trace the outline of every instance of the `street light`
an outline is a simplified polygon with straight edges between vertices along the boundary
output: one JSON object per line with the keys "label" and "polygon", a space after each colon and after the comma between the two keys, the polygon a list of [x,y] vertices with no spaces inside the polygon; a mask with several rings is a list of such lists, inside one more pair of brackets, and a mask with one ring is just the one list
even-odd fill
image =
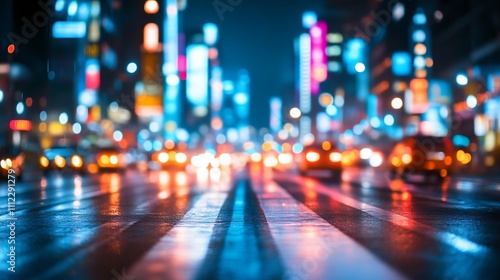
{"label": "street light", "polygon": [[467,85],[468,81],[467,75],[466,77],[464,74],[458,74],[456,77],[456,81],[458,85],[464,86]]}
{"label": "street light", "polygon": [[403,106],[403,102],[401,98],[397,97],[395,98],[391,101],[391,104],[392,108],[398,110],[402,108]]}
{"label": "street light", "polygon": [[127,65],[126,69],[129,74],[134,74],[137,70],[138,67],[136,63],[132,62],[131,62]]}
{"label": "street light", "polygon": [[296,119],[300,117],[301,116],[301,112],[299,108],[295,107],[289,110],[291,111],[289,113],[292,118]]}

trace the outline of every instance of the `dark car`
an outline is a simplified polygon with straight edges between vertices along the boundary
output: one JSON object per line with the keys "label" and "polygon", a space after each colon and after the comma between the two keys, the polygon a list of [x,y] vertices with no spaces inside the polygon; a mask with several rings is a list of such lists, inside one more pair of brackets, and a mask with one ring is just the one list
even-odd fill
{"label": "dark car", "polygon": [[77,153],[73,147],[65,146],[57,146],[50,148],[43,151],[43,155],[40,157],[39,162],[40,166],[45,174],[52,170],[68,170],[76,172],[83,174],[85,169],[85,164],[82,156]]}
{"label": "dark car", "polygon": [[15,175],[16,180],[21,180],[23,176],[24,162],[24,154],[17,149],[9,146],[0,147],[0,176],[3,178],[8,178],[9,170],[14,170],[14,173],[10,175]]}
{"label": "dark car", "polygon": [[396,145],[390,155],[389,160],[391,167],[391,172],[394,176],[398,175],[404,178],[412,174],[416,174],[431,175],[440,178],[448,176],[452,168],[454,148],[450,139],[446,137],[436,137],[419,135],[405,138]]}
{"label": "dark car", "polygon": [[305,146],[301,154],[299,166],[299,171],[301,175],[306,175],[308,171],[315,170],[325,170],[329,171],[334,175],[339,176],[342,171],[342,153],[333,142],[325,141],[320,143],[316,143],[309,145]]}
{"label": "dark car", "polygon": [[118,171],[123,172],[126,170],[127,164],[125,157],[125,152],[119,148],[115,146],[103,146],[97,148],[96,156],[95,157],[97,165],[99,171]]}

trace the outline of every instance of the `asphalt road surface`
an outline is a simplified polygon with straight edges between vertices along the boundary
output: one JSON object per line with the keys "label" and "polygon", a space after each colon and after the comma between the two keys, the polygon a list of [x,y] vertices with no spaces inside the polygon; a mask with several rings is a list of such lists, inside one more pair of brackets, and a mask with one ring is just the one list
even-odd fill
{"label": "asphalt road surface", "polygon": [[[1,279],[309,279],[500,279],[500,179],[459,176],[440,182],[432,182],[416,177],[409,182],[391,179],[383,172],[370,169],[345,169],[341,180],[324,177],[320,172],[304,178],[291,171],[274,171],[253,165],[241,170],[224,169],[144,172],[129,170],[123,174],[109,173],[88,175],[54,174],[44,177],[37,173],[27,174],[22,182],[15,182],[15,215],[9,215],[7,181],[1,182],[2,219],[0,247]],[[10,271],[11,250],[9,241],[13,231],[15,242],[15,272]],[[16,218],[14,232],[8,225]]]}

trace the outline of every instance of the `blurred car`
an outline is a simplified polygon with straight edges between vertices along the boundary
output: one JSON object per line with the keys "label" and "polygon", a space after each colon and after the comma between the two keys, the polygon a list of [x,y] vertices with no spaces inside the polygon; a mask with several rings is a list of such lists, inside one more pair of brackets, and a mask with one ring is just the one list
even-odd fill
{"label": "blurred car", "polygon": [[148,166],[150,170],[167,169],[177,169],[184,170],[188,166],[189,160],[187,153],[187,147],[185,143],[180,143],[176,144],[172,141],[166,141],[163,149],[152,154],[151,153],[150,161]]}
{"label": "blurred car", "polygon": [[8,178],[10,168],[13,169],[15,173],[10,175],[15,175],[16,180],[22,180],[23,175],[24,163],[24,153],[17,151],[12,147],[0,147],[0,177],[4,178]]}
{"label": "blurred car", "polygon": [[76,152],[72,147],[66,146],[54,146],[54,147],[44,150],[42,155],[39,160],[40,166],[44,174],[48,173],[52,170],[69,170],[83,174],[85,170],[83,157]]}
{"label": "blurred car", "polygon": [[389,157],[390,167],[392,175],[398,175],[404,178],[411,174],[433,175],[438,178],[443,178],[450,174],[452,168],[454,148],[450,139],[445,137],[439,137],[423,136],[419,135],[405,138],[395,146]]}
{"label": "blurred car", "polygon": [[127,164],[124,153],[117,147],[113,146],[105,146],[103,147],[98,147],[96,153],[95,159],[99,171],[104,171],[108,170],[113,171],[125,171]]}
{"label": "blurred car", "polygon": [[363,146],[356,148],[343,152],[342,162],[344,167],[348,166],[369,167],[378,167],[382,165],[384,161],[384,157],[382,152],[378,149],[374,147],[368,146]]}
{"label": "blurred car", "polygon": [[299,165],[299,173],[302,175],[306,175],[308,171],[315,170],[327,170],[333,173],[332,175],[340,176],[342,169],[342,153],[335,144],[329,141],[325,141],[321,143],[316,143],[309,145],[305,146],[301,154]]}

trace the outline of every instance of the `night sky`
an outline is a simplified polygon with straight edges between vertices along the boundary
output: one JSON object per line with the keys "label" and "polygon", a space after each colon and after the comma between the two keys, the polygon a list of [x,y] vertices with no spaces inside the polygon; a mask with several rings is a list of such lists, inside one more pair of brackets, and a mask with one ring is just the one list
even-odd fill
{"label": "night sky", "polygon": [[294,97],[294,62],[293,43],[295,38],[305,31],[302,27],[302,12],[306,10],[321,10],[323,1],[285,0],[266,1],[262,0],[244,0],[232,11],[228,11],[223,14],[224,18],[221,22],[212,1],[200,0],[189,0],[184,23],[187,30],[199,30],[204,23],[211,22],[218,25],[220,32],[219,53],[224,73],[224,79],[236,79],[238,70],[244,68],[249,71],[251,80],[251,95],[250,112],[251,124],[257,127],[267,127],[269,123],[269,97],[278,96],[284,98],[284,107],[292,105]]}

